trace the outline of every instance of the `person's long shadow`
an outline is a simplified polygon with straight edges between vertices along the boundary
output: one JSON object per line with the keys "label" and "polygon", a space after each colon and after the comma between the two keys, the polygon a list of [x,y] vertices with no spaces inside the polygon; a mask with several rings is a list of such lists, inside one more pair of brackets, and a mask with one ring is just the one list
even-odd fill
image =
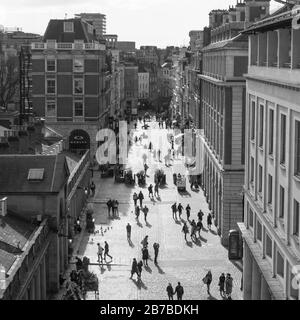
{"label": "person's long shadow", "polygon": [[135,248],[135,245],[133,243],[131,239],[128,239],[129,246],[132,248]]}
{"label": "person's long shadow", "polygon": [[152,269],[148,266],[143,267],[145,268],[145,272],[146,271],[151,274],[152,274]]}
{"label": "person's long shadow", "polygon": [[211,295],[209,295],[207,299],[208,300],[219,300],[217,298]]}
{"label": "person's long shadow", "polygon": [[155,198],[158,200],[156,201],[161,202],[162,200],[160,196],[159,196]]}
{"label": "person's long shadow", "polygon": [[101,263],[100,267],[101,275],[103,275],[104,274],[106,270]]}
{"label": "person's long shadow", "polygon": [[141,228],[143,228],[143,226],[140,222],[140,221],[136,219],[137,223],[137,226]]}
{"label": "person's long shadow", "polygon": [[200,238],[199,239],[204,242],[207,243],[208,241],[208,240],[204,238],[200,235]]}
{"label": "person's long shadow", "polygon": [[193,242],[189,241],[186,241],[187,246],[191,248],[193,248]]}
{"label": "person's long shadow", "polygon": [[152,226],[149,222],[148,222],[146,222],[146,227],[150,228],[151,230]]}
{"label": "person's long shadow", "polygon": [[216,236],[219,234],[214,230],[211,229],[210,232],[211,233]]}
{"label": "person's long shadow", "polygon": [[197,238],[195,242],[194,242],[196,246],[201,247],[202,247],[202,243],[200,239],[198,237],[198,240]]}
{"label": "person's long shadow", "polygon": [[209,232],[209,230],[202,226],[202,229],[201,230],[207,233]]}
{"label": "person's long shadow", "polygon": [[110,273],[112,269],[111,265],[111,262],[108,262],[107,265],[107,269]]}
{"label": "person's long shadow", "polygon": [[141,291],[141,281],[133,279],[131,279],[134,284],[135,284],[139,291],[140,289]]}
{"label": "person's long shadow", "polygon": [[161,275],[165,274],[165,273],[158,264],[155,264],[155,265],[158,270],[158,271]]}
{"label": "person's long shadow", "polygon": [[178,220],[175,220],[176,224],[178,225],[182,225],[182,222]]}

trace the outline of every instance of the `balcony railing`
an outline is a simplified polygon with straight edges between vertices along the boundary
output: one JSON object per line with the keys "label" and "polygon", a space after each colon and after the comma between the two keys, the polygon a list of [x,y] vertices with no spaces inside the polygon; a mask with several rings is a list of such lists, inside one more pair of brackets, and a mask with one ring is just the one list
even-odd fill
{"label": "balcony railing", "polygon": [[31,45],[31,49],[34,50],[45,50],[49,49],[58,50],[106,50],[106,46],[102,44],[96,43],[65,43],[49,42],[47,43],[32,43]]}

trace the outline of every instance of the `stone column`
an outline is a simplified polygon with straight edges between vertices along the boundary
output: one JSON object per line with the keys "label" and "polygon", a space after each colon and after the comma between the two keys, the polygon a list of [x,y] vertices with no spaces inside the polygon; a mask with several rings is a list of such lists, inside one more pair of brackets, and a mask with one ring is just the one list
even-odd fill
{"label": "stone column", "polygon": [[244,243],[244,247],[243,276],[243,288],[244,300],[251,300],[252,294],[252,258],[250,250],[245,240]]}
{"label": "stone column", "polygon": [[41,275],[40,270],[40,265],[39,265],[36,271],[35,282],[35,300],[41,300],[41,288],[40,273]]}
{"label": "stone column", "polygon": [[262,275],[261,276],[261,296],[260,300],[271,300],[271,296],[270,294],[268,285],[266,281]]}
{"label": "stone column", "polygon": [[45,257],[43,257],[41,265],[41,300],[46,300],[47,298],[46,292],[47,292],[46,274],[46,268]]}
{"label": "stone column", "polygon": [[257,264],[255,260],[256,259],[253,259],[252,264],[252,294],[251,299],[254,300],[260,300],[261,296],[261,275]]}

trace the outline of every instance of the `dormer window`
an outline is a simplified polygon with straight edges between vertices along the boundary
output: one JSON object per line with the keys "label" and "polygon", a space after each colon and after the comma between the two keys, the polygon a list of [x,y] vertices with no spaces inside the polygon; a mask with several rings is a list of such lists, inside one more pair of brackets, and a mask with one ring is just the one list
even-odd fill
{"label": "dormer window", "polygon": [[44,169],[29,169],[28,174],[27,180],[30,181],[34,181],[34,182],[38,181],[42,181],[44,178]]}
{"label": "dormer window", "polygon": [[64,22],[64,31],[65,33],[69,33],[74,32],[74,23],[69,21],[68,22]]}

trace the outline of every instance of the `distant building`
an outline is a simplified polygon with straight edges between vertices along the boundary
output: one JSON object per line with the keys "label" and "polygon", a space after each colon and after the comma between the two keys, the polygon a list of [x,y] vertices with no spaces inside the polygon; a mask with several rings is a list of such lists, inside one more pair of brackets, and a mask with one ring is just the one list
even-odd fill
{"label": "distant building", "polygon": [[[201,30],[194,30],[189,32],[190,42],[190,47],[192,52],[195,52],[196,50],[197,45],[200,46],[201,46],[201,43],[203,44],[204,41],[203,35],[203,31]],[[202,48],[203,46],[202,44]]]}
{"label": "distant building", "polygon": [[93,26],[95,31],[94,32],[95,36],[98,38],[102,38],[106,33],[106,15],[99,13],[83,13],[79,14],[76,14],[75,17],[78,18],[83,19]]}
{"label": "distant building", "polygon": [[121,51],[126,52],[135,52],[136,48],[136,43],[132,41],[117,41],[117,43],[116,48]]}
{"label": "distant building", "polygon": [[43,39],[43,43],[33,43],[32,48],[32,92],[33,112],[39,117],[45,118],[45,124],[64,138],[70,150],[83,154],[89,148],[94,154],[97,148],[96,135],[99,129],[107,125],[110,110],[111,94],[110,87],[112,68],[112,56],[107,54],[105,46],[96,41],[93,26],[81,19],[70,19],[66,20],[50,20]]}
{"label": "distant building", "polygon": [[137,109],[138,99],[138,67],[136,66],[127,64],[126,66],[125,64],[124,84],[125,98],[126,111],[127,117],[131,118],[132,116],[136,116],[138,111]]}
{"label": "distant building", "polygon": [[139,72],[138,75],[138,79],[139,93],[138,95],[139,99],[148,99],[149,97],[149,73],[145,72]]}
{"label": "distant building", "polygon": [[119,36],[110,34],[106,34],[102,37],[105,39],[106,43],[106,47],[109,49],[115,49],[113,50],[117,49],[117,43],[118,37]]}

